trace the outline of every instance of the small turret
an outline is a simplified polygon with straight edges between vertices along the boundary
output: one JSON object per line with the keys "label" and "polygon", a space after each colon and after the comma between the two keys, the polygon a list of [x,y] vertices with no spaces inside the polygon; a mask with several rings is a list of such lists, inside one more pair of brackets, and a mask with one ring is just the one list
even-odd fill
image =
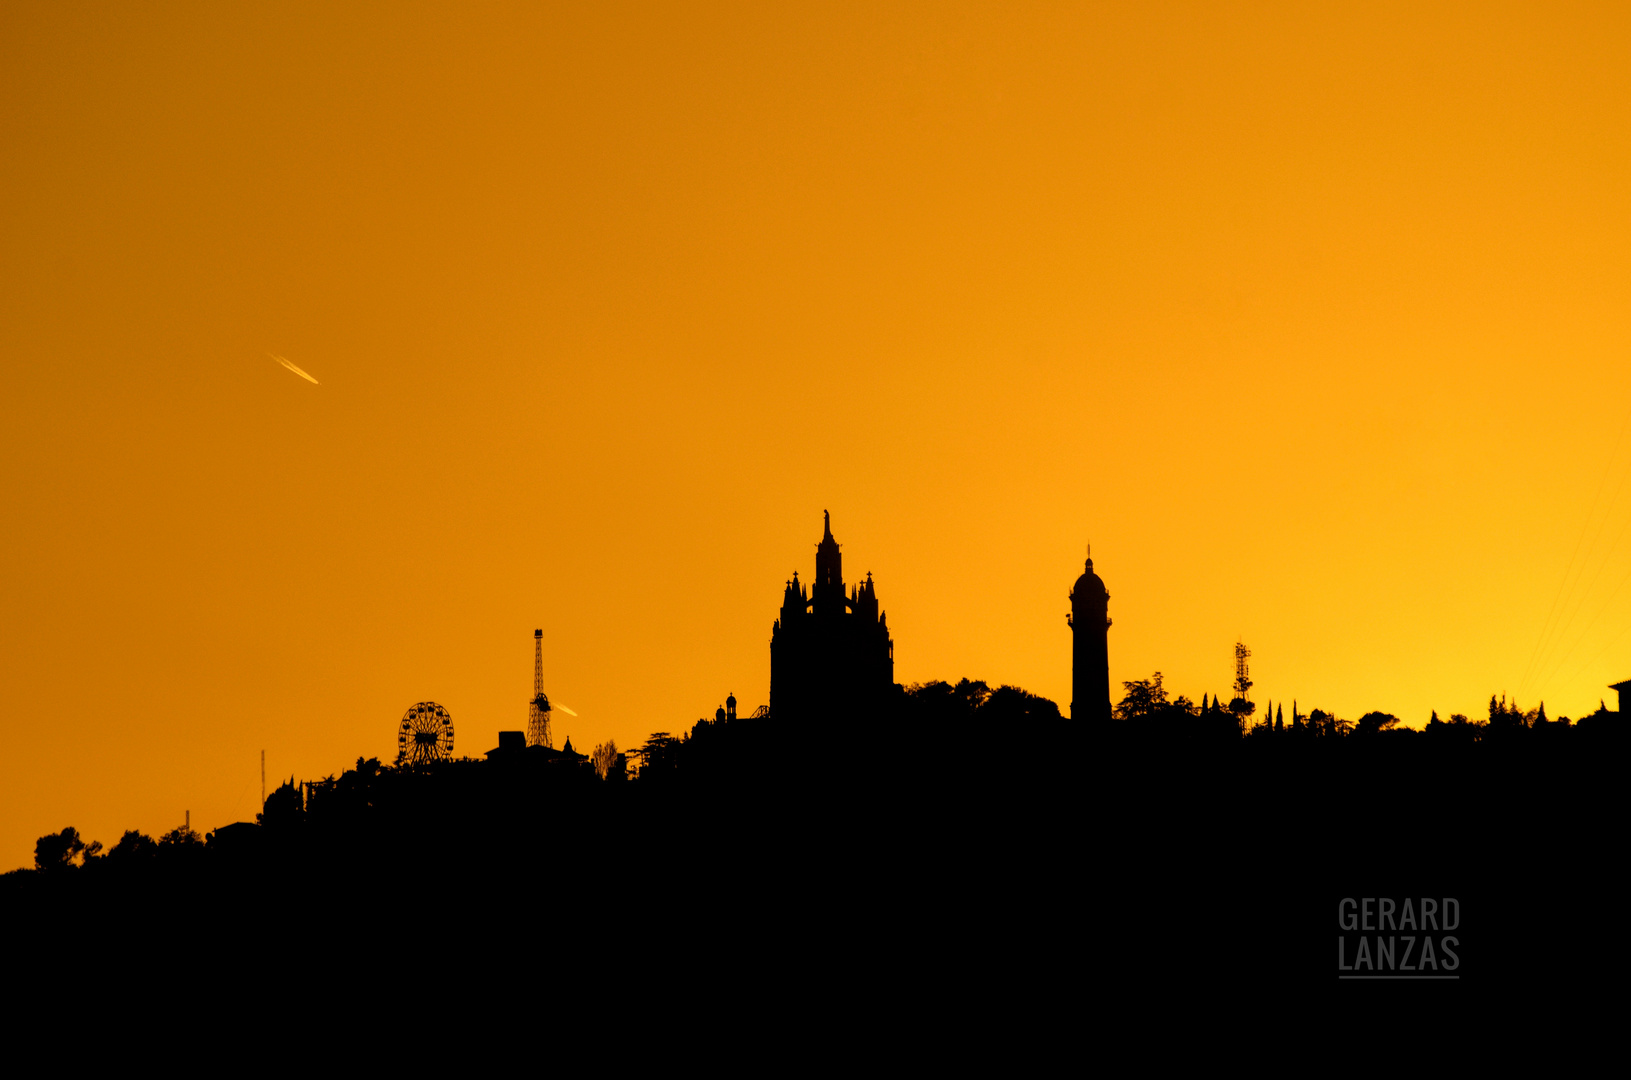
{"label": "small turret", "polygon": [[879,620],[879,607],[874,583],[870,571],[863,582],[856,588],[852,608],[856,615],[865,619],[870,622],[875,622]]}
{"label": "small turret", "polygon": [[786,625],[806,612],[808,606],[796,570],[791,579],[786,585],[782,604],[780,621],[782,625]]}

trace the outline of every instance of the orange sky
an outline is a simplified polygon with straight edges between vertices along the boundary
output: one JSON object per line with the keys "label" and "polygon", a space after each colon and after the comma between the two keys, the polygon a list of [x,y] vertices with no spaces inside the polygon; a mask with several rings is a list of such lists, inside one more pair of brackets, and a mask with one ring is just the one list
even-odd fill
{"label": "orange sky", "polygon": [[1236,637],[1253,647],[1256,694],[1339,712],[1478,713],[1492,691],[1578,717],[1631,671],[1631,439],[1621,443],[1631,385],[1631,17],[1622,5],[630,5],[7,5],[0,9],[0,488],[5,500],[0,675],[8,717],[0,773],[0,868],[29,863],[35,837],[71,824],[97,839],[252,818],[263,748],[273,776],[334,774],[360,755],[390,757],[403,709],[430,698],[453,711],[460,751],[479,754],[525,721],[534,626],[545,628],[547,690],[581,715],[556,721],[578,748],[684,728],[735,691],[745,712],[767,700],[769,630],[788,574],[809,572],[827,508],[852,578],[873,571],[894,634],[899,681],[972,676],[1070,701],[1066,596],[1088,539],[1110,591],[1112,684],[1160,670],[1187,695],[1227,691]]}

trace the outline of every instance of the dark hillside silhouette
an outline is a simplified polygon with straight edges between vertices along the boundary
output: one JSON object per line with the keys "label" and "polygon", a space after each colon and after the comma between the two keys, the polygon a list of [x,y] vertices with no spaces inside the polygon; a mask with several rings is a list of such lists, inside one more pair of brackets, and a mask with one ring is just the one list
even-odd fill
{"label": "dark hillside silhouette", "polygon": [[[1129,978],[1158,980],[1202,962],[1240,985],[1262,977],[1303,986],[1332,980],[1327,913],[1342,894],[1393,889],[1461,896],[1482,978],[1508,984],[1590,963],[1586,928],[1597,926],[1608,870],[1623,738],[1618,714],[1603,710],[1592,724],[1539,718],[1498,700],[1490,720],[1434,719],[1414,733],[1377,710],[1354,723],[1293,703],[1286,724],[1243,732],[1228,707],[1171,696],[1159,674],[1125,684],[1111,720],[1094,726],[1062,718],[1056,704],[1017,688],[964,679],[895,688],[887,709],[825,738],[768,714],[701,719],[677,734],[658,732],[603,775],[592,762],[524,753],[396,768],[365,758],[334,778],[280,784],[257,822],[150,838],[128,831],[105,853],[70,828],[40,839],[36,868],[0,877],[0,905],[39,926],[120,918],[160,926],[171,909],[276,935],[362,934],[408,897],[444,918],[479,921],[548,896],[553,917],[568,925],[642,927],[656,905],[716,951],[774,940],[795,965],[834,949],[862,964],[889,940],[929,942],[1011,926],[1045,931],[1049,949]],[[823,913],[790,938],[789,912]],[[936,952],[913,948],[914,963],[934,968]],[[1535,945],[1540,925],[1557,940],[1550,952]],[[590,962],[570,940],[559,954]]]}
{"label": "dark hillside silhouette", "polygon": [[[790,583],[775,633],[773,707],[738,716],[735,697],[692,724],[666,724],[631,751],[606,743],[586,755],[504,731],[484,757],[387,764],[364,757],[338,775],[279,783],[256,818],[199,834],[182,826],[155,839],[127,830],[110,851],[69,827],[39,838],[33,867],[0,876],[0,905],[38,941],[77,940],[87,927],[166,927],[186,911],[200,942],[252,931],[292,950],[320,940],[338,957],[379,939],[416,964],[449,961],[453,927],[492,927],[477,953],[496,970],[513,970],[518,957],[614,982],[739,964],[760,974],[886,968],[953,985],[1008,963],[1013,980],[1030,957],[1122,984],[1335,985],[1330,912],[1344,895],[1454,895],[1466,910],[1467,977],[1510,986],[1592,965],[1591,935],[1607,925],[1625,737],[1624,715],[1602,708],[1577,722],[1491,696],[1485,717],[1431,715],[1420,732],[1380,708],[1352,720],[1293,701],[1257,712],[1241,644],[1232,699],[1173,695],[1160,672],[1126,683],[1101,713],[1078,677],[1076,717],[1025,689],[967,678],[903,686],[883,679],[893,649],[870,582],[845,594],[830,528],[818,550],[817,589],[808,597]],[[1073,647],[1096,680],[1104,629],[1102,580],[1084,575],[1074,588]],[[113,947],[158,964],[175,941],[147,931],[112,935]],[[608,952],[604,939],[634,934],[636,944]]]}

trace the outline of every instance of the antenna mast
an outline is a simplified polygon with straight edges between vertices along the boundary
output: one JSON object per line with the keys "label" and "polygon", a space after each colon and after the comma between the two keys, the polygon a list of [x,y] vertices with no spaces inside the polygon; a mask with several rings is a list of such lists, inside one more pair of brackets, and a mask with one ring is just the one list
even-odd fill
{"label": "antenna mast", "polygon": [[1249,675],[1249,661],[1251,650],[1238,640],[1234,648],[1236,677],[1234,683],[1234,696],[1229,709],[1236,715],[1244,734],[1247,718],[1255,712],[1255,704],[1250,700],[1249,693],[1254,684]]}
{"label": "antenna mast", "polygon": [[535,629],[535,657],[534,694],[529,706],[526,740],[528,746],[541,746],[553,748],[551,728],[551,708],[549,700],[543,689],[542,668],[542,629]]}
{"label": "antenna mast", "polygon": [[1249,659],[1252,651],[1238,640],[1235,649],[1235,661],[1236,675],[1234,687],[1236,696],[1243,699],[1248,699],[1248,693],[1253,683],[1249,676]]}

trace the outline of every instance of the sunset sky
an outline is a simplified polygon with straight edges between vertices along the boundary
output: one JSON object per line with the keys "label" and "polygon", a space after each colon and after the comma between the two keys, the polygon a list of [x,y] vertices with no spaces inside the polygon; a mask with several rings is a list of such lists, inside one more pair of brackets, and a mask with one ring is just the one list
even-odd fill
{"label": "sunset sky", "polygon": [[[577,749],[683,730],[735,692],[745,713],[768,700],[770,626],[793,570],[808,578],[827,509],[851,580],[872,572],[895,639],[897,681],[980,678],[1070,702],[1068,592],[1089,542],[1111,595],[1111,685],[1163,671],[1173,693],[1228,693],[1236,638],[1253,648],[1254,697],[1340,713],[1481,714],[1491,692],[1578,718],[1631,671],[1631,9],[1622,4],[294,4],[6,4],[0,8],[0,484],[6,512],[0,604],[0,870],[31,863],[34,838],[72,824],[90,839],[254,818],[264,749],[271,785],[395,755],[395,723],[413,702],[437,700],[455,716],[458,751],[478,756],[526,721],[535,626],[544,628],[546,690],[580,714],[555,720]],[[992,729],[992,753],[1037,769],[1037,749]]]}

